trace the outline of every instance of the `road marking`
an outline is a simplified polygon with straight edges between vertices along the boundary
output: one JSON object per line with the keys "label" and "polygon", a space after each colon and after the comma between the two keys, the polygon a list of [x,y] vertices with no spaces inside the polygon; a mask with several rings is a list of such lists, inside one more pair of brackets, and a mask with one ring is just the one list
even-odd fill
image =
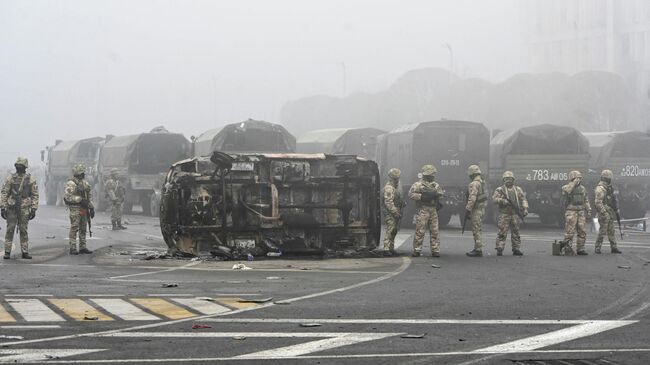
{"label": "road marking", "polygon": [[73,319],[81,322],[87,318],[95,318],[100,321],[111,321],[113,318],[104,314],[82,300],[80,299],[48,299],[50,303],[56,306],[60,310]]}
{"label": "road marking", "polygon": [[148,297],[184,297],[193,296],[193,294],[147,294]]}
{"label": "road marking", "polygon": [[165,272],[169,272],[194,266],[200,264],[200,261],[194,261],[196,262],[191,262],[187,264],[177,267],[168,268],[163,270],[146,272],[137,273],[117,276],[111,277],[108,278],[111,280],[116,280],[125,278],[138,276],[147,275],[157,274]]}
{"label": "road marking", "polygon": [[202,314],[215,314],[224,313],[232,310],[229,308],[210,301],[198,298],[172,298],[172,300],[180,304],[190,308]]}
{"label": "road marking", "polygon": [[126,295],[124,294],[80,294],[77,296],[82,297],[123,297]]}
{"label": "road marking", "polygon": [[49,322],[64,321],[64,319],[48,307],[38,299],[28,299],[8,298],[6,300],[12,308],[22,316],[27,322]]}
{"label": "road marking", "polygon": [[65,357],[87,354],[101,351],[105,351],[105,349],[0,349],[0,362],[5,363],[44,361]]}
{"label": "road marking", "polygon": [[147,313],[134,305],[122,299],[104,298],[94,298],[90,300],[108,312],[119,317],[124,320],[135,321],[155,321],[160,320],[160,318],[151,314]]}
{"label": "road marking", "polygon": [[155,313],[163,316],[173,320],[187,318],[196,316],[197,315],[168,301],[161,298],[132,298],[131,301],[144,307],[148,310]]}
{"label": "road marking", "polygon": [[597,322],[612,322],[610,321],[586,320],[467,320],[445,319],[313,319],[301,319],[287,318],[283,319],[277,318],[212,318],[204,320],[209,322],[232,323],[321,323],[344,324],[454,324],[503,325],[547,325],[551,324],[564,325],[576,325]]}
{"label": "road marking", "polygon": [[218,298],[219,302],[229,306],[230,307],[237,309],[251,309],[256,307],[259,306],[258,304],[249,302],[248,303],[244,303],[238,302],[243,299],[241,298]]}
{"label": "road marking", "polygon": [[31,330],[52,329],[58,329],[62,327],[59,325],[1,325],[0,329],[14,329],[21,330],[19,329]]}
{"label": "road marking", "polygon": [[589,336],[638,322],[636,321],[592,321],[586,323],[530,337],[480,349],[473,351],[476,353],[507,353],[536,350],[545,347]]}
{"label": "road marking", "polygon": [[51,297],[54,295],[50,294],[6,294],[3,296],[8,297]]}
{"label": "road marking", "polygon": [[1,305],[0,306],[0,322],[14,322],[16,321],[14,317]]}

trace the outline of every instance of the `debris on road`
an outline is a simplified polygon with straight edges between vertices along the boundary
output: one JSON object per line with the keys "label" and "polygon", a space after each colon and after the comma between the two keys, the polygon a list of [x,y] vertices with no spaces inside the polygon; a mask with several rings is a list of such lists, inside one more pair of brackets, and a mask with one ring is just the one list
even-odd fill
{"label": "debris on road", "polygon": [[253,269],[241,263],[233,265],[232,270],[249,270]]}
{"label": "debris on road", "polygon": [[301,322],[300,327],[320,327],[323,325],[319,323],[302,323]]}
{"label": "debris on road", "polygon": [[275,301],[277,302],[273,302],[273,304],[278,305],[288,305],[292,303],[288,301]]}
{"label": "debris on road", "polygon": [[50,235],[52,236],[46,236],[46,239],[54,239],[57,237],[54,235]]}
{"label": "debris on road", "polygon": [[13,335],[0,335],[0,339],[6,339],[19,340],[23,340],[24,338],[23,336]]}
{"label": "debris on road", "polygon": [[427,333],[423,333],[419,334],[406,334],[401,336],[401,338],[408,339],[421,339],[425,337]]}
{"label": "debris on road", "polygon": [[623,265],[618,265],[618,268],[625,269],[631,269],[631,266]]}
{"label": "debris on road", "polygon": [[269,298],[253,299],[240,299],[236,301],[239,303],[255,303],[257,304],[269,302],[273,300],[273,297],[267,297]]}
{"label": "debris on road", "polygon": [[164,288],[173,288],[178,287],[178,284],[176,283],[163,283],[162,286]]}
{"label": "debris on road", "polygon": [[199,324],[195,324],[190,328],[195,329],[207,329],[212,328],[212,327],[208,325]]}
{"label": "debris on road", "polygon": [[246,340],[246,337],[244,336],[234,336],[233,339],[236,340]]}
{"label": "debris on road", "polygon": [[83,319],[89,321],[95,321],[99,319],[97,316],[92,316],[85,314]]}
{"label": "debris on road", "polygon": [[217,301],[213,298],[209,297],[198,297],[197,300],[203,300],[213,302]]}
{"label": "debris on road", "polygon": [[278,280],[282,279],[282,277],[274,276],[269,276],[265,278],[267,279],[265,280]]}
{"label": "debris on road", "polygon": [[433,268],[441,268],[439,265],[433,264],[430,266]]}

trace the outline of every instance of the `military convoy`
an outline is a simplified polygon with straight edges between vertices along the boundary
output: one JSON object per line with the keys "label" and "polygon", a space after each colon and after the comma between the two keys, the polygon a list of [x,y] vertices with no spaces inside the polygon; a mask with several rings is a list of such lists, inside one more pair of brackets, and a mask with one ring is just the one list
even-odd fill
{"label": "military convoy", "polygon": [[650,135],[637,131],[584,133],[590,144],[589,173],[585,176],[588,182],[593,188],[597,183],[602,169],[610,169],[614,174],[613,184],[618,190],[619,201],[623,218],[630,219],[644,217],[646,212],[650,207]]}
{"label": "military convoy", "polygon": [[228,258],[236,258],[248,255],[317,254],[340,253],[347,251],[358,253],[374,249],[380,240],[379,171],[375,162],[349,155],[303,154],[230,154],[215,152],[210,156],[196,157],[175,163],[168,173],[163,186],[160,222],[164,239],[172,253],[191,255],[207,253]]}
{"label": "military convoy", "polygon": [[134,205],[140,205],[144,215],[157,215],[159,211],[160,194],[164,177],[172,163],[190,157],[190,143],[182,134],[171,133],[164,129],[159,127],[148,133],[122,136],[107,135],[99,157],[96,190],[97,207],[103,211],[108,204],[103,188],[105,182],[109,177],[109,172],[113,169],[117,170],[126,187],[126,197],[124,205],[124,212],[130,213]]}
{"label": "military convoy", "polygon": [[228,124],[222,128],[212,129],[205,132],[193,140],[193,156],[209,156],[213,151],[232,152],[271,152],[284,153],[295,152],[296,148],[296,139],[282,125],[249,119],[240,123]]}
{"label": "military convoy", "polygon": [[[469,165],[475,164],[479,165],[482,171],[488,171],[488,161],[490,134],[487,128],[481,123],[462,121],[442,120],[406,125],[393,130],[379,138],[377,157],[382,173],[386,174],[391,167],[399,167],[402,171],[402,177],[401,182],[405,196],[410,187],[417,179],[421,167],[426,164],[433,164],[437,167],[436,181],[440,183],[445,191],[445,195],[440,201],[444,207],[438,212],[439,218],[439,224],[443,226],[449,223],[452,215],[458,214],[462,217],[465,201],[465,194],[469,181],[466,170]],[[411,203],[406,206],[403,217],[413,217],[415,212],[415,205]],[[403,224],[414,223],[404,218]]]}
{"label": "military convoy", "polygon": [[374,128],[339,128],[335,129],[326,129],[310,131],[304,134],[298,138],[296,149],[298,153],[314,153],[345,154],[355,155],[375,161],[378,137],[387,132]]}
{"label": "military convoy", "polygon": [[564,225],[564,218],[560,187],[568,182],[568,173],[572,170],[587,171],[589,160],[589,143],[582,133],[574,128],[547,124],[543,124],[506,131],[496,134],[490,143],[490,170],[488,182],[492,188],[502,184],[502,173],[507,170],[513,171],[516,178],[516,184],[522,187],[526,193],[529,204],[529,211],[538,215],[542,223]]}
{"label": "military convoy", "polygon": [[[97,166],[100,150],[103,144],[104,139],[99,137],[65,141],[57,140],[54,146],[47,147],[47,165],[45,183],[45,198],[47,205],[63,205],[63,193],[65,182],[70,178],[72,166],[81,163],[87,166],[87,171],[86,175],[89,182],[94,185],[96,181],[97,171]],[[41,152],[41,160],[45,163],[45,150]]]}

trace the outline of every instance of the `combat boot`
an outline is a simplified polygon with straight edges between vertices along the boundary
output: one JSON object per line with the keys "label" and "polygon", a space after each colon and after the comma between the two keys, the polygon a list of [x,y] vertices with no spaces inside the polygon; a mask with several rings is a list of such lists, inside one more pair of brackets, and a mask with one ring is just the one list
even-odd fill
{"label": "combat boot", "polygon": [[28,252],[23,252],[22,254],[22,258],[25,259],[32,259],[32,256],[27,253]]}
{"label": "combat boot", "polygon": [[117,222],[113,221],[112,224],[112,230],[115,231],[119,229],[117,225]]}
{"label": "combat boot", "polygon": [[124,226],[123,226],[120,219],[119,221],[118,219],[117,224],[117,226],[119,230],[125,230],[128,228]]}
{"label": "combat boot", "polygon": [[589,254],[587,252],[583,250],[579,250],[577,253],[577,255],[586,256]]}
{"label": "combat boot", "polygon": [[601,254],[601,248],[599,247],[597,248],[595,248],[595,254]]}
{"label": "combat boot", "polygon": [[420,251],[415,251],[412,253],[412,257],[420,257],[421,255]]}
{"label": "combat boot", "polygon": [[477,250],[475,249],[465,254],[469,257],[483,257],[482,250]]}
{"label": "combat boot", "polygon": [[513,250],[513,256],[523,256],[523,252],[517,249]]}
{"label": "combat boot", "polygon": [[11,252],[5,251],[4,257],[2,258],[6,259],[10,259],[11,257]]}
{"label": "combat boot", "polygon": [[71,255],[77,255],[79,254],[76,248],[70,248],[69,253]]}
{"label": "combat boot", "polygon": [[89,250],[85,247],[81,248],[80,248],[78,252],[80,254],[92,254],[92,251]]}
{"label": "combat boot", "polygon": [[617,247],[613,247],[611,250],[611,253],[614,254],[622,254],[622,250],[621,252]]}
{"label": "combat boot", "polygon": [[502,256],[503,254],[503,249],[497,249],[497,256]]}

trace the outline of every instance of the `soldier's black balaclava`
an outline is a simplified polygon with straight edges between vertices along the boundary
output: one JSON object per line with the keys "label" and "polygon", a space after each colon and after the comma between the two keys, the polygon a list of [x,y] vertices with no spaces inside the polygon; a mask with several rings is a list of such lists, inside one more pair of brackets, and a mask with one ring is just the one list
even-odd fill
{"label": "soldier's black balaclava", "polygon": [[26,167],[23,165],[15,165],[16,172],[19,174],[24,174],[26,171]]}
{"label": "soldier's black balaclava", "polygon": [[75,175],[76,178],[80,180],[84,179],[85,177],[85,173],[83,173]]}
{"label": "soldier's black balaclava", "polygon": [[425,175],[424,174],[423,179],[428,182],[433,182],[434,180],[434,176],[432,175]]}
{"label": "soldier's black balaclava", "polygon": [[607,185],[610,185],[611,183],[611,179],[610,179],[606,177],[601,177],[601,181],[606,182]]}
{"label": "soldier's black balaclava", "polygon": [[514,179],[510,178],[505,178],[504,180],[506,187],[511,188],[514,184]]}

